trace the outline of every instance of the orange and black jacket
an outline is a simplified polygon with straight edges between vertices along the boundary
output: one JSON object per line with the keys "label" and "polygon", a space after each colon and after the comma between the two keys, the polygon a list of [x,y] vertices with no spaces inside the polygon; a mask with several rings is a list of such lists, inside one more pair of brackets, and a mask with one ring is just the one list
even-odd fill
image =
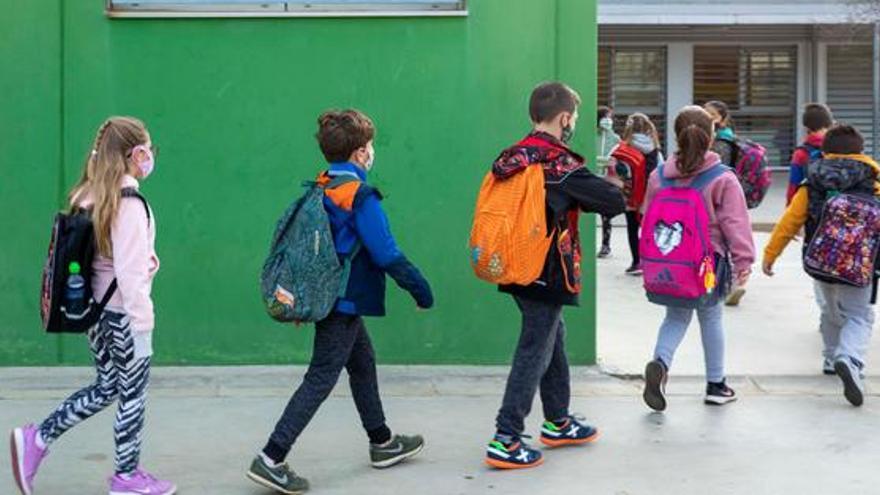
{"label": "orange and black jacket", "polygon": [[335,176],[350,175],[358,179],[335,188],[325,189],[324,206],[329,216],[336,250],[341,260],[353,255],[349,279],[345,294],[340,297],[334,311],[346,314],[368,316],[385,316],[385,274],[389,275],[400,287],[409,292],[419,307],[430,308],[433,304],[433,294],[427,281],[420,272],[401,252],[391,232],[388,220],[381,206],[382,197],[378,190],[368,185],[365,171],[352,163],[335,163],[317,179],[319,184],[328,185]]}
{"label": "orange and black jacket", "polygon": [[624,198],[619,188],[590,172],[585,166],[584,158],[571,150],[555,136],[540,132],[533,132],[520,142],[502,152],[493,165],[493,174],[498,178],[502,179],[520,172],[530,165],[539,163],[544,169],[546,199],[547,233],[554,232],[554,237],[542,273],[537,281],[528,286],[512,285],[500,286],[500,291],[530,299],[564,305],[578,305],[578,297],[581,287],[581,249],[578,228],[578,216],[580,211],[596,213],[609,216],[615,216],[624,212],[626,207]]}

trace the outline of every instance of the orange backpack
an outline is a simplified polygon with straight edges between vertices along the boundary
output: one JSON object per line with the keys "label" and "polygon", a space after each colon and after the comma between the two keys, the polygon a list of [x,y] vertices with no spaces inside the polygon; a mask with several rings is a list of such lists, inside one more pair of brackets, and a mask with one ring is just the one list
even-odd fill
{"label": "orange backpack", "polygon": [[514,284],[526,286],[539,279],[554,235],[547,235],[546,198],[543,169],[540,165],[530,165],[524,170],[511,177],[499,180],[490,171],[484,178],[477,201],[470,239],[471,264],[476,276],[490,283],[502,285]]}

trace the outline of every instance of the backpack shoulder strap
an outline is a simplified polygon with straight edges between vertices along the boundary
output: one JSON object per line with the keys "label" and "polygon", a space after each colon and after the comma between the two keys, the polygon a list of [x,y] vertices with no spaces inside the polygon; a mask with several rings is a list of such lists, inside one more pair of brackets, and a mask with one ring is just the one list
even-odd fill
{"label": "backpack shoulder strap", "polygon": [[[151,210],[148,202],[144,196],[136,189],[132,187],[127,187],[122,189],[121,196],[125,198],[137,198],[143,203],[146,213],[148,224],[151,222]],[[102,312],[112,298],[118,287],[118,282],[115,276],[110,285],[99,303],[98,309]]]}
{"label": "backpack shoulder strap", "polygon": [[148,224],[151,220],[151,210],[148,202],[144,196],[136,189],[132,187],[128,187],[122,189],[121,197],[135,198],[139,199],[143,204],[145,208]]}
{"label": "backpack shoulder strap", "polygon": [[704,189],[713,181],[731,169],[719,162],[719,163],[702,172],[694,178],[689,187],[702,191]]}
{"label": "backpack shoulder strap", "polygon": [[660,185],[661,189],[664,189],[675,186],[675,180],[670,178],[666,177],[664,173],[665,163],[660,163],[657,167],[656,172],[660,181]]}

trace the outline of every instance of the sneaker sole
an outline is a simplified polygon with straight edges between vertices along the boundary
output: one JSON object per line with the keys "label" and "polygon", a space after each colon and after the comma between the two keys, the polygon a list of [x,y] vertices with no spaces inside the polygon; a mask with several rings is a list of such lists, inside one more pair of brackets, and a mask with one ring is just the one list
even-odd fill
{"label": "sneaker sole", "polygon": [[633,271],[631,272],[625,272],[626,275],[633,277],[640,277],[643,275],[643,271]]}
{"label": "sneaker sole", "polygon": [[536,462],[528,464],[524,464],[512,463],[489,458],[487,457],[484,462],[489,466],[498,469],[505,470],[509,470],[526,469],[536,467],[542,465],[544,461],[543,457],[539,458]]}
{"label": "sneaker sole", "polygon": [[643,392],[643,399],[648,406],[655,411],[660,412],[664,411],[667,406],[667,402],[661,389],[663,379],[664,371],[662,367],[659,363],[652,361],[646,366],[645,373],[645,388]]}
{"label": "sneaker sole", "polygon": [[849,367],[844,362],[837,362],[835,365],[835,370],[837,374],[841,379],[844,385],[844,394],[847,400],[854,406],[858,407],[862,405],[864,400],[863,394],[857,385]]}
{"label": "sneaker sole", "polygon": [[726,306],[738,306],[740,302],[744,296],[747,291],[743,288],[737,288],[728,296],[725,302]]}
{"label": "sneaker sole", "polygon": [[31,491],[27,489],[24,482],[25,478],[23,461],[24,463],[24,437],[23,430],[19,428],[15,428],[10,435],[11,464],[13,473],[13,477],[20,491],[24,495],[31,495]]}
{"label": "sneaker sole", "polygon": [[540,442],[549,447],[554,448],[568,446],[582,445],[594,442],[599,438],[600,434],[597,429],[592,435],[581,439],[570,439],[556,440],[544,437],[543,435],[539,438]]}
{"label": "sneaker sole", "polygon": [[388,468],[405,461],[417,455],[422,451],[424,447],[424,442],[419,447],[409,452],[403,453],[397,456],[383,461],[375,462],[371,462],[372,467],[378,469],[384,469]]}
{"label": "sneaker sole", "polygon": [[721,406],[737,401],[738,397],[735,396],[733,397],[706,396],[704,399],[704,404],[712,406]]}
{"label": "sneaker sole", "polygon": [[[142,495],[141,492],[123,491],[110,491],[108,495]],[[177,487],[175,487],[170,490],[157,495],[174,495],[177,491]]]}
{"label": "sneaker sole", "polygon": [[288,495],[302,495],[308,490],[301,490],[293,491],[282,488],[270,481],[264,478],[249,471],[246,473],[246,477],[257,484],[262,486],[276,491],[283,494]]}

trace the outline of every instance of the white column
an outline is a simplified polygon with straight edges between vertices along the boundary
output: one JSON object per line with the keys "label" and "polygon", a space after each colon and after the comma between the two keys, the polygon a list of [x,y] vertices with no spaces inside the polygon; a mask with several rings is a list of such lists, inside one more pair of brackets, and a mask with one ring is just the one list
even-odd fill
{"label": "white column", "polygon": [[682,107],[693,103],[694,56],[693,43],[669,43],[667,47],[667,131],[666,136],[668,153],[675,151],[674,121],[677,113]]}

